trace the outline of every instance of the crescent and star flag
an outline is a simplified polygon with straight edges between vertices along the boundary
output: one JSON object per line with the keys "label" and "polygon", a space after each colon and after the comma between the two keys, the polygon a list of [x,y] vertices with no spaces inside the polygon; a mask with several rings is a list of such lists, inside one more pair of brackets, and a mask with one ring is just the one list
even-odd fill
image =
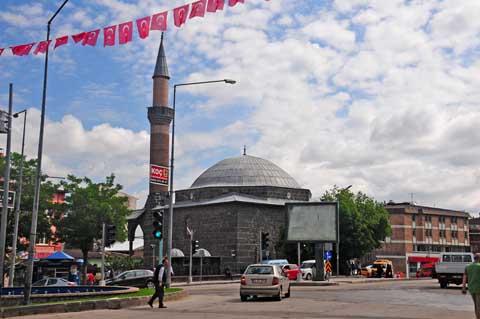
{"label": "crescent and star flag", "polygon": [[229,0],[229,6],[233,7],[234,6],[238,3],[244,3],[244,0]]}
{"label": "crescent and star flag", "polygon": [[174,22],[175,26],[180,27],[185,23],[188,16],[189,4],[183,6],[175,8],[173,11],[174,18]]}
{"label": "crescent and star flag", "polygon": [[28,44],[20,45],[12,47],[11,48],[13,55],[21,56],[28,55],[30,52],[35,43],[32,43]]}
{"label": "crescent and star flag", "polygon": [[147,38],[149,36],[150,26],[150,16],[139,19],[137,19],[136,22],[139,35],[140,38],[143,39]]}
{"label": "crescent and star flag", "polygon": [[120,24],[118,29],[119,37],[119,44],[124,44],[129,42],[132,41],[133,35],[133,23],[134,22],[131,21],[127,22]]}
{"label": "crescent and star flag", "polygon": [[33,53],[35,55],[37,55],[39,53],[46,53],[46,51],[49,46],[51,42],[51,40],[48,40],[48,43],[47,41],[43,41],[39,42]]}
{"label": "crescent and star flag", "polygon": [[68,43],[68,38],[69,38],[68,36],[64,36],[62,37],[56,38],[55,45],[54,44],[54,49],[55,49],[60,46],[64,45]]}
{"label": "crescent and star flag", "polygon": [[77,42],[83,41],[86,33],[84,32],[78,34],[72,35],[72,40],[73,38],[74,43],[79,43]]}
{"label": "crescent and star flag", "polygon": [[111,26],[104,28],[104,47],[109,46],[113,46],[115,45],[115,41],[116,25],[112,25],[114,26]]}
{"label": "crescent and star flag", "polygon": [[195,17],[204,17],[206,8],[206,0],[200,0],[193,3],[192,2],[192,7],[189,18],[191,19]]}
{"label": "crescent and star flag", "polygon": [[167,21],[168,11],[164,11],[166,12],[158,13],[152,16],[150,29],[153,30],[157,30],[166,31],[167,27]]}
{"label": "crescent and star flag", "polygon": [[225,0],[208,0],[207,11],[210,12],[215,12],[218,10],[223,10],[224,8],[224,6]]}
{"label": "crescent and star flag", "polygon": [[100,32],[100,28],[96,30],[90,31],[86,33],[82,42],[82,45],[85,46],[85,45],[96,46],[97,40]]}
{"label": "crescent and star flag", "polygon": [[0,48],[0,56],[1,56],[4,50],[4,48]]}

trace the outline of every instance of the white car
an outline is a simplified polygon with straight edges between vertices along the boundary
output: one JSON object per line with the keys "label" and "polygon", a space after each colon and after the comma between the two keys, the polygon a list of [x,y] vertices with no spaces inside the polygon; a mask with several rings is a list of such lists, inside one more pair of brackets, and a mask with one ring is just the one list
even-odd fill
{"label": "white car", "polygon": [[250,295],[252,297],[264,296],[273,297],[279,301],[284,297],[286,298],[290,297],[290,283],[287,276],[278,265],[254,264],[248,266],[241,278],[240,293],[241,301],[246,301]]}
{"label": "white car", "polygon": [[33,285],[31,286],[36,287],[55,286],[76,286],[76,283],[68,281],[68,280],[61,278],[45,278],[33,283]]}
{"label": "white car", "polygon": [[315,265],[316,261],[314,260],[307,260],[302,262],[300,267],[301,269],[302,275],[302,279],[307,280],[312,280],[313,278],[313,271],[312,269],[316,267]]}

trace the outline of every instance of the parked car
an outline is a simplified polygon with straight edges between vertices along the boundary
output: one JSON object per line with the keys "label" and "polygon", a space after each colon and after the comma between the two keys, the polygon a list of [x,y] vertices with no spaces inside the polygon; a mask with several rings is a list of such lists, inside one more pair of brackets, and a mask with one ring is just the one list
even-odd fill
{"label": "parked car", "polygon": [[129,286],[143,288],[145,287],[150,288],[154,288],[153,277],[154,273],[150,270],[140,269],[138,270],[131,270],[121,273],[117,276],[112,279],[106,280],[106,285]]}
{"label": "parked car", "polygon": [[426,263],[417,271],[416,276],[417,278],[428,277],[434,277],[435,268],[435,264],[433,263]]}
{"label": "parked car", "polygon": [[306,260],[301,263],[300,267],[302,274],[302,279],[308,280],[312,280],[313,278],[313,268],[317,267],[316,266],[315,260]]}
{"label": "parked car", "polygon": [[368,277],[372,277],[373,269],[373,265],[366,265],[368,266],[361,267],[360,274],[363,276]]}
{"label": "parked car", "polygon": [[282,272],[281,268],[277,265],[253,264],[248,266],[241,278],[240,287],[240,295],[241,301],[246,301],[249,296],[255,297],[262,296],[274,297],[276,300],[280,301],[283,297],[287,298],[290,297],[290,283],[287,275]]}
{"label": "parked car", "polygon": [[33,287],[37,287],[56,286],[76,286],[76,283],[68,281],[68,280],[61,278],[44,278],[40,280],[39,280],[32,284]]}
{"label": "parked car", "polygon": [[300,272],[301,274],[301,269],[295,264],[286,264],[281,266],[282,271],[288,276],[289,280],[297,280],[298,277],[297,277]]}

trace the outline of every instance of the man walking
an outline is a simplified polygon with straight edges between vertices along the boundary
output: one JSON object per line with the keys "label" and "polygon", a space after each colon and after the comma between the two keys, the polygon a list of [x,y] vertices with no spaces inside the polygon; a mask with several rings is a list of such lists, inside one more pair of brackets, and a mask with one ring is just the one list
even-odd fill
{"label": "man walking", "polygon": [[462,288],[462,293],[466,295],[467,289],[466,285],[468,281],[468,289],[472,297],[474,304],[476,318],[480,319],[480,254],[475,254],[474,258],[474,262],[466,267],[463,277]]}
{"label": "man walking", "polygon": [[155,291],[154,293],[148,302],[149,306],[153,308],[153,303],[158,296],[159,299],[159,308],[167,308],[163,303],[164,292],[164,288],[166,281],[167,274],[165,269],[169,269],[169,262],[167,257],[164,257],[161,264],[158,265],[155,270],[153,279],[155,287]]}

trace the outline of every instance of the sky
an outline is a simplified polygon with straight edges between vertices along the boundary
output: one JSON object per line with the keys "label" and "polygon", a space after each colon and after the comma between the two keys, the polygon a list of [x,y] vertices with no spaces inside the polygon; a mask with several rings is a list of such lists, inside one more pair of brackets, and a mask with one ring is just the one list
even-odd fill
{"label": "sky", "polygon": [[[267,159],[284,169],[304,188],[311,189],[313,201],[335,185],[363,192],[379,201],[413,201],[420,205],[462,210],[477,215],[480,207],[480,107],[480,2],[476,0],[297,0],[246,0],[241,4],[189,20],[180,28],[174,27],[171,10],[165,38],[165,47],[171,79],[170,102],[173,94],[173,84],[230,78],[238,81],[236,85],[214,84],[178,88],[175,142],[175,189],[187,189],[201,173],[220,160],[241,155],[246,144],[247,154]],[[99,182],[113,172],[126,192],[139,198],[138,207],[143,207],[148,192],[149,128],[147,109],[152,103],[152,78],[161,32],[152,30],[148,38],[141,40],[135,30],[132,43],[104,48],[102,34],[95,47],[69,44],[50,51],[43,163],[43,173],[56,176],[87,176]],[[192,2],[183,0],[70,0],[52,24],[52,38],[98,29],[148,16]],[[8,83],[14,84],[14,111],[27,109],[26,152],[29,159],[37,156],[44,55],[13,56],[7,48],[0,58],[0,109],[8,109]],[[63,0],[2,0],[0,4],[0,48],[45,40],[46,23]],[[23,120],[14,119],[13,151],[20,151]],[[2,134],[0,143],[4,148],[6,138]]]}

